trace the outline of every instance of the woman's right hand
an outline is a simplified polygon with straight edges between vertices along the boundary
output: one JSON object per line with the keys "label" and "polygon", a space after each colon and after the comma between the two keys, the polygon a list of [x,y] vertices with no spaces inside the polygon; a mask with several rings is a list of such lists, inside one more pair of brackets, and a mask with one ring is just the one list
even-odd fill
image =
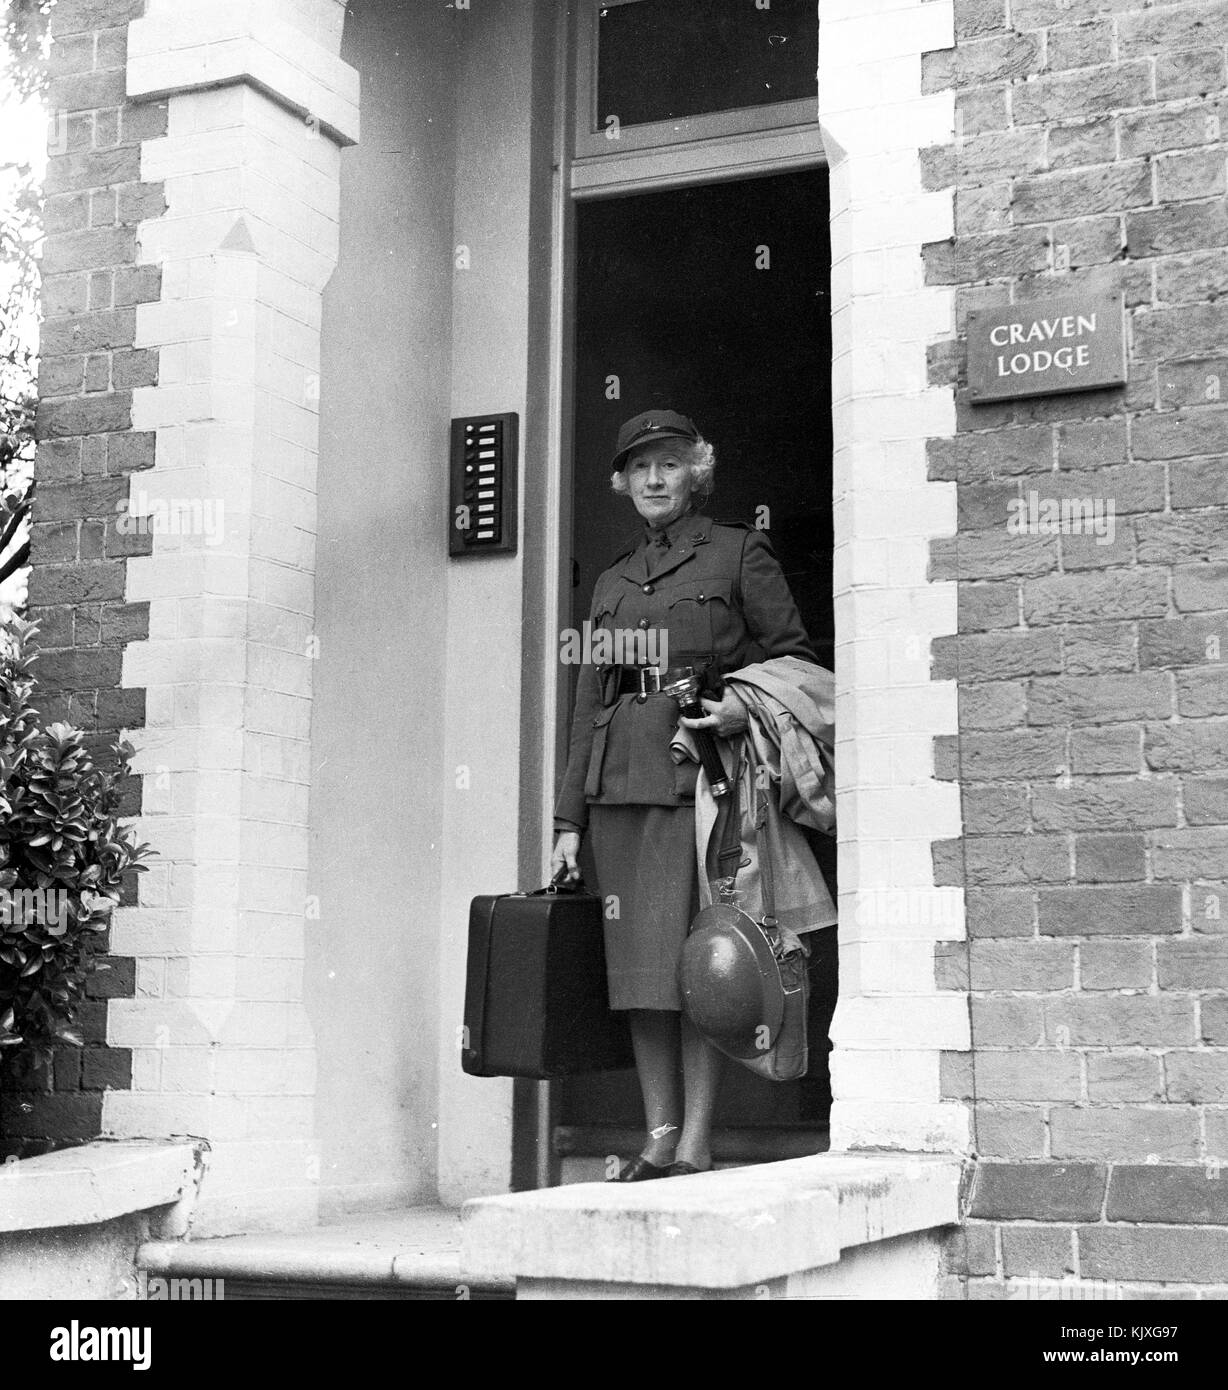
{"label": "woman's right hand", "polygon": [[566,881],[573,882],[580,880],[581,874],[577,858],[580,846],[581,836],[578,832],[562,831],[557,835],[550,865],[552,881],[559,878],[566,869]]}

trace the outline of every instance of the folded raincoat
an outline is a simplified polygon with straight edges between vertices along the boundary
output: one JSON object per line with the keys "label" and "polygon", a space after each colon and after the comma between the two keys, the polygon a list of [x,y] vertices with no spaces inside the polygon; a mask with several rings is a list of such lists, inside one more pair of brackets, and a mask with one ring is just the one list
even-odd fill
{"label": "folded raincoat", "polygon": [[[748,707],[749,729],[738,739],[716,741],[729,776],[741,778],[742,858],[751,861],[737,873],[737,905],[757,920],[763,913],[758,859],[757,812],[759,780],[782,813],[764,820],[765,843],[772,860],[777,916],[787,947],[792,937],[837,923],[836,909],[814,856],[799,825],[835,833],[834,757],[834,677],[830,671],[794,657],[782,657],[744,667],[724,678]],[[696,844],[701,908],[713,903],[711,882],[718,878],[716,828],[719,808],[701,768],[696,789]],[[674,761],[699,760],[693,732],[680,724],[670,747]]]}

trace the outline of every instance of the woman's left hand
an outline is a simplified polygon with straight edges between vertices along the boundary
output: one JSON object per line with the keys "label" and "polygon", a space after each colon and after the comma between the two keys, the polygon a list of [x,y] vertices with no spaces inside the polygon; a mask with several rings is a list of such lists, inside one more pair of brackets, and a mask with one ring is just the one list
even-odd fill
{"label": "woman's left hand", "polygon": [[682,717],[680,721],[685,727],[696,730],[708,728],[721,738],[730,738],[748,729],[749,721],[745,704],[731,689],[726,688],[723,697],[719,702],[706,698],[701,698],[701,703],[707,713],[704,718],[696,719]]}

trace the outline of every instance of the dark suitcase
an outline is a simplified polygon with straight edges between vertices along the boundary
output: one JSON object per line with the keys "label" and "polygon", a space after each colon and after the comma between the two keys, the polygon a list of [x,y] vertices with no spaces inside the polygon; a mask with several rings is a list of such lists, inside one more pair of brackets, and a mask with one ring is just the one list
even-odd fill
{"label": "dark suitcase", "polygon": [[535,893],[475,897],[470,908],[462,1064],[464,1072],[478,1076],[512,1076],[543,1080],[581,1073],[619,1069],[634,1065],[626,1014],[609,1011],[604,952],[602,900],[579,886],[575,889],[549,887]]}

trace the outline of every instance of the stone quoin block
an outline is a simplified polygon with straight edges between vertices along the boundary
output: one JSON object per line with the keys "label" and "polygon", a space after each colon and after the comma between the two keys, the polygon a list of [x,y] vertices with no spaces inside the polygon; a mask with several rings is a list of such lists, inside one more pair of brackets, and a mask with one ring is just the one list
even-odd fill
{"label": "stone quoin block", "polygon": [[1207,301],[1223,295],[1228,284],[1228,250],[1218,249],[1162,259],[1156,266],[1156,304],[1162,306],[1177,304],[1190,307],[1193,312]]}
{"label": "stone quoin block", "polygon": [[1003,582],[979,584],[966,583],[959,586],[958,602],[959,630],[963,632],[1017,626],[1019,619],[1019,586],[1014,580],[1008,580]]}
{"label": "stone quoin block", "polygon": [[[1168,770],[1187,772],[1202,772],[1217,768],[1228,767],[1228,721],[1215,719],[1180,725],[1149,724],[1145,729],[1144,749],[1147,766],[1155,771]],[[1221,674],[1218,670],[1211,678]]]}
{"label": "stone quoin block", "polygon": [[1221,672],[1216,666],[1201,670],[1181,671],[1176,673],[1176,686],[1179,711],[1183,717],[1200,717],[1228,714],[1228,696]]}
{"label": "stone quoin block", "polygon": [[975,1060],[974,1071],[977,1095],[986,1100],[1072,1101],[1080,1099],[1082,1092],[1082,1068],[1079,1056],[1073,1052],[1034,1050],[1025,1051],[1001,1051],[981,1050]]}
{"label": "stone quoin block", "polygon": [[1184,879],[1213,880],[1222,876],[1228,845],[1228,826],[1198,826],[1184,829],[1158,830],[1150,833],[1153,876],[1159,880],[1180,880]]}
{"label": "stone quoin block", "polygon": [[[1228,316],[1228,305],[1216,302],[1184,305],[1180,308],[1160,308],[1136,315],[1133,324],[1134,357],[1138,360],[1160,360],[1214,357],[1223,347]],[[1158,283],[1164,284],[1165,266],[1170,273],[1207,275],[1207,265],[1223,265],[1228,276],[1228,249],[1209,257],[1186,257],[1163,263],[1157,273]],[[1169,283],[1169,292],[1176,288]]]}
{"label": "stone quoin block", "polygon": [[1032,819],[1035,829],[1043,831],[1068,830],[1122,830],[1176,825],[1178,780],[1167,776],[1143,781],[1097,777],[1068,786],[1042,785],[1034,787],[1031,800]]}
{"label": "stone quoin block", "polygon": [[1139,258],[1191,251],[1228,244],[1228,211],[1219,200],[1201,203],[1179,203],[1160,208],[1132,211],[1126,216],[1126,245],[1130,256]]}
{"label": "stone quoin block", "polygon": [[1150,1053],[1102,1053],[1090,1052],[1086,1055],[1088,1100],[1094,1103],[1131,1102],[1153,1103],[1162,1101],[1164,1089],[1160,1057]]}
{"label": "stone quoin block", "polygon": [[1065,736],[1058,730],[1008,730],[998,733],[961,733],[957,746],[959,774],[965,780],[975,782],[1033,781],[1055,777],[1065,770]]}
{"label": "stone quoin block", "polygon": [[1076,834],[1074,842],[1075,867],[1074,876],[1077,881],[1092,884],[1099,883],[1103,884],[1143,881],[1146,869],[1146,842],[1141,834],[1088,834]]}
{"label": "stone quoin block", "polygon": [[1042,632],[952,636],[937,639],[933,644],[932,679],[954,679],[968,681],[1009,679],[1025,675],[1050,674],[1060,672],[1062,663],[1061,644],[1056,634]]}
{"label": "stone quoin block", "polygon": [[960,730],[974,731],[995,729],[1016,730],[1023,723],[1025,710],[1025,688],[1022,682],[993,681],[982,683],[964,683],[959,692],[958,709]]}
{"label": "stone quoin block", "polygon": [[1008,937],[1031,936],[1034,931],[1034,894],[1030,889],[986,888],[971,887],[965,893],[965,910],[966,926],[969,937],[1003,938]]}
{"label": "stone quoin block", "polygon": [[[1067,260],[1072,268],[1107,264],[1121,257],[1123,246],[1122,226],[1120,217],[1091,215],[1071,220],[1056,221],[1051,224],[1051,235],[1055,260]],[[1072,151],[1071,157],[1076,159],[1080,151]]]}
{"label": "stone quoin block", "polygon": [[[1047,34],[1045,67],[1054,72],[1063,69],[1089,67],[1110,61],[1114,56],[1114,30],[1110,20],[1101,19],[1090,22],[1052,28]],[[1078,18],[1077,13],[1072,13],[1069,18]]]}
{"label": "stone quoin block", "polygon": [[1167,108],[1125,114],[1117,120],[1122,155],[1127,158],[1138,155],[1150,155],[1202,145],[1212,139],[1214,127],[1209,124],[1205,109],[1196,106]]}
{"label": "stone quoin block", "polygon": [[1228,1047],[1228,995],[1208,998],[1201,1001],[1200,1010],[1202,1041],[1211,1046]]}
{"label": "stone quoin block", "polygon": [[973,1109],[973,1128],[976,1151],[981,1157],[1016,1159],[1038,1159],[1044,1154],[1046,1131],[1044,1112],[1041,1106],[1024,1104],[994,1105],[978,1102]]}
{"label": "stone quoin block", "polygon": [[1073,945],[1064,942],[1040,940],[1019,941],[1005,940],[975,940],[968,948],[971,965],[971,985],[978,990],[1007,990],[1019,992],[1043,992],[1073,988],[1075,952]]}
{"label": "stone quoin block", "polygon": [[1054,1158],[1144,1162],[1169,1159],[1178,1163],[1198,1158],[1200,1144],[1198,1116],[1190,1107],[1125,1105],[1121,1106],[1096,1105],[1083,1107],[1055,1106],[1050,1113],[1050,1151]]}
{"label": "stone quoin block", "polygon": [[1073,888],[1043,887],[1038,890],[1038,927],[1041,935],[1066,936],[1178,934],[1182,928],[1182,894],[1177,884],[1086,885]]}
{"label": "stone quoin block", "polygon": [[1063,637],[1063,667],[1066,675],[1090,675],[1105,672],[1134,670],[1137,664],[1137,632],[1132,624],[1121,623],[1094,626],[1088,625],[1076,630],[1066,632]]}
{"label": "stone quoin block", "polygon": [[968,1215],[981,1219],[1000,1220],[1030,1219],[1066,1222],[1097,1220],[1101,1214],[1107,1186],[1108,1170],[1104,1164],[1024,1163],[1013,1164],[983,1161],[978,1164]]}
{"label": "stone quoin block", "polygon": [[1188,996],[1112,995],[1099,994],[1054,996],[1045,1002],[1045,1036],[1050,1043],[1065,1046],[1189,1046],[1196,1038],[1193,1002]]}
{"label": "stone quoin block", "polygon": [[1044,1038],[1043,1014],[1040,1001],[1029,997],[975,994],[970,999],[973,1038],[978,1048],[995,1047],[1012,1047],[1033,1048],[1039,1046]]}
{"label": "stone quoin block", "polygon": [[956,93],[955,108],[955,127],[957,134],[962,137],[1004,130],[1010,125],[1009,111],[1004,90],[986,89],[965,89]]}
{"label": "stone quoin block", "polygon": [[1177,1226],[1157,1224],[1138,1227],[1113,1225],[1080,1227],[1077,1232],[1080,1268],[1084,1278],[1107,1280],[1138,1279],[1147,1281],[1204,1283],[1208,1276],[1228,1270],[1228,1227]]}
{"label": "stone quoin block", "polygon": [[1043,1226],[1004,1224],[1001,1228],[1001,1237],[1004,1273],[1008,1278],[1036,1276],[1058,1278],[1074,1272],[1074,1256],[1073,1228],[1065,1226],[1048,1227]]}
{"label": "stone quoin block", "polygon": [[964,786],[961,797],[965,821],[965,833],[999,834],[1012,832],[1025,833],[1031,826],[1027,787],[1013,786],[987,787]]}
{"label": "stone quoin block", "polygon": [[1228,1186],[1217,1168],[1206,1165],[1114,1165],[1110,1175],[1105,1215],[1108,1221],[1211,1225],[1228,1226]]}
{"label": "stone quoin block", "polygon": [[1110,722],[1162,718],[1172,712],[1171,684],[1162,674],[1146,673],[1085,677],[1037,678],[1028,685],[1028,723],[1035,725],[1101,724]]}
{"label": "stone quoin block", "polygon": [[1228,482],[1218,459],[1206,458],[1173,461],[1169,467],[1171,505],[1175,509],[1215,506],[1228,507]]}
{"label": "stone quoin block", "polygon": [[1163,989],[1186,990],[1207,990],[1228,989],[1228,937],[1202,940],[1172,940],[1159,943],[1157,947],[1157,970],[1159,986]]}
{"label": "stone quoin block", "polygon": [[1066,171],[1016,180],[1011,210],[1015,224],[1040,223],[1078,216],[1089,216],[1111,210],[1115,212],[1128,208],[1145,208],[1152,202],[1152,180],[1150,167],[1145,160],[1076,171]]}
{"label": "stone quoin block", "polygon": [[1223,43],[1222,7],[1217,0],[1185,0],[1166,13],[1139,8],[1137,12],[1122,14],[1117,23],[1119,52],[1123,57],[1165,54],[1177,49],[1207,49]]}
{"label": "stone quoin block", "polygon": [[1170,53],[1159,56],[1155,63],[1155,81],[1157,100],[1178,99],[1188,97],[1206,98],[1210,94],[1223,91],[1228,82],[1223,50],[1209,49]]}
{"label": "stone quoin block", "polygon": [[1109,941],[1086,941],[1079,946],[1079,983],[1083,990],[1147,989],[1155,976],[1154,949],[1150,941]]}
{"label": "stone quoin block", "polygon": [[1069,848],[1063,836],[1032,833],[1021,836],[1001,836],[970,837],[965,841],[964,866],[968,883],[980,885],[1009,885],[1065,882],[1070,876]]}
{"label": "stone quoin block", "polygon": [[1135,773],[1143,768],[1143,730],[1135,724],[1122,724],[1105,728],[1074,728],[1069,739],[1072,773]]}
{"label": "stone quoin block", "polygon": [[1228,614],[1220,612],[1192,617],[1171,617],[1163,621],[1150,620],[1139,623],[1139,666],[1144,669],[1189,666],[1206,667],[1209,662],[1219,665],[1216,655],[1222,648],[1224,636],[1228,636]]}
{"label": "stone quoin block", "polygon": [[1012,109],[1015,125],[1021,127],[1102,115],[1113,110],[1129,110],[1149,103],[1150,81],[1149,64],[1141,59],[1126,63],[1102,65],[1094,68],[1043,75],[1030,82],[1017,85],[1012,93]]}

